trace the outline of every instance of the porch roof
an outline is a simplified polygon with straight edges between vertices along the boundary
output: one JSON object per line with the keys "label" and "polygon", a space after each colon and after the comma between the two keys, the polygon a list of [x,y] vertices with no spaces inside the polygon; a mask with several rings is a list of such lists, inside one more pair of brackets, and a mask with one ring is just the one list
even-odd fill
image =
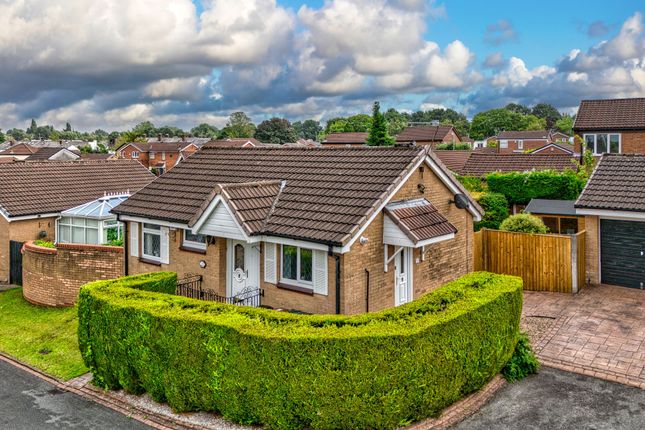
{"label": "porch roof", "polygon": [[[419,199],[405,200],[392,203],[386,206],[384,210],[385,214],[389,217],[402,233],[416,246],[421,246],[425,242],[442,237],[454,235],[457,230],[444,216],[440,214],[434,205],[424,198]],[[389,241],[385,238],[386,243]]]}

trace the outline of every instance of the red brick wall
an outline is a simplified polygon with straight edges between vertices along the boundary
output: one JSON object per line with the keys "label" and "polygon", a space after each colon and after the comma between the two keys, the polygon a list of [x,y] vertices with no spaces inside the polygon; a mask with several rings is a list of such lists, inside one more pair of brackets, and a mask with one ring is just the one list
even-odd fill
{"label": "red brick wall", "polygon": [[57,306],[71,306],[76,302],[80,286],[91,281],[121,277],[124,273],[124,263],[123,248],[117,247],[71,244],[59,244],[57,249],[39,247],[28,241],[23,248],[23,294],[26,300],[38,305]]}
{"label": "red brick wall", "polygon": [[[530,151],[540,148],[548,143],[546,140],[535,140],[523,139],[523,149],[518,149],[518,144],[517,140],[508,139],[508,148],[503,148],[498,143],[499,153],[508,153]],[[500,140],[497,141],[500,142]]]}
{"label": "red brick wall", "polygon": [[24,242],[38,239],[40,231],[44,231],[46,235],[44,239],[53,241],[55,234],[55,218],[41,218],[26,220],[8,222],[0,215],[0,283],[8,283],[9,279],[9,268],[10,260],[9,240]]}
{"label": "red brick wall", "polygon": [[[121,151],[120,152],[120,158],[133,159],[138,161],[147,168],[151,167],[150,166],[149,155],[147,152],[142,152],[130,145]],[[138,158],[133,158],[132,155],[133,152],[139,152]]]}

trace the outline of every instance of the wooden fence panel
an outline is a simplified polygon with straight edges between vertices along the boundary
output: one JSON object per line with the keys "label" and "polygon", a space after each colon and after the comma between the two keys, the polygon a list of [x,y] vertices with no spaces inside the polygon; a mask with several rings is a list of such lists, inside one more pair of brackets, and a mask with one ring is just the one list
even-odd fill
{"label": "wooden fence panel", "polygon": [[521,277],[524,281],[525,290],[561,292],[571,292],[578,289],[584,282],[584,232],[578,233],[573,241],[572,236],[564,235],[542,235],[499,231],[483,229],[475,234],[474,245],[474,270],[484,270],[496,273],[513,275]]}
{"label": "wooden fence panel", "polygon": [[586,245],[586,235],[584,230],[576,234],[577,246],[577,257],[578,285],[578,291],[584,287],[586,278],[586,251],[585,253]]}

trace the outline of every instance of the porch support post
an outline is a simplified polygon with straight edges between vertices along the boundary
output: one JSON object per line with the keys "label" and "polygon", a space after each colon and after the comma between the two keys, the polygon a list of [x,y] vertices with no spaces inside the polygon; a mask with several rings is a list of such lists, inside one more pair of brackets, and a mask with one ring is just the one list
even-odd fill
{"label": "porch support post", "polygon": [[571,264],[572,283],[571,290],[574,294],[578,293],[578,266],[577,243],[577,235],[573,234],[575,235],[570,235],[571,256],[570,260]]}

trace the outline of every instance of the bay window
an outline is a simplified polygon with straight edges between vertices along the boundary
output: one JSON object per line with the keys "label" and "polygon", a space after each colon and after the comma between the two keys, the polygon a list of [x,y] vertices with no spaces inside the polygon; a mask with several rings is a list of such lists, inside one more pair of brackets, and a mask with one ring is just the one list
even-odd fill
{"label": "bay window", "polygon": [[585,134],[584,139],[587,149],[591,151],[595,155],[601,155],[605,153],[620,153],[620,134],[612,133],[596,133],[594,134]]}
{"label": "bay window", "polygon": [[282,245],[281,259],[282,271],[281,269],[282,280],[291,283],[311,285],[313,278],[313,250],[290,245]]}
{"label": "bay window", "polygon": [[142,253],[143,257],[152,260],[161,261],[161,227],[158,225],[144,223],[142,231],[143,239]]}

